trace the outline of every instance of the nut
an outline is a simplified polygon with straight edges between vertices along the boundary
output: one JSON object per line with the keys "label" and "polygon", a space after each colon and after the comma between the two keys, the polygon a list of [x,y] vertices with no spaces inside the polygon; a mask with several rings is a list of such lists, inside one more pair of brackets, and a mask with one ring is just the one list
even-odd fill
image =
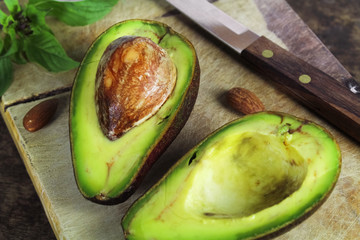
{"label": "nut", "polygon": [[227,96],[227,101],[229,105],[237,111],[243,114],[249,114],[257,112],[264,111],[265,109],[263,104],[259,98],[252,92],[244,88],[233,88],[228,91],[226,98]]}
{"label": "nut", "polygon": [[58,99],[51,99],[42,102],[38,104],[31,109],[27,112],[23,119],[23,125],[26,130],[30,132],[34,132],[40,129],[46,125],[51,119],[55,113],[57,108],[58,103]]}

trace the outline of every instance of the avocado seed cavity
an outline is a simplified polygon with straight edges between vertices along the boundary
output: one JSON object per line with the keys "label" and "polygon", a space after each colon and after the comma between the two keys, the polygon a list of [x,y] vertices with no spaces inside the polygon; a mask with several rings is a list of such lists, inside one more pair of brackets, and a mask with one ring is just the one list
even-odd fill
{"label": "avocado seed cavity", "polygon": [[239,135],[225,137],[223,140],[215,142],[202,153],[201,159],[192,172],[196,172],[192,178],[185,202],[185,208],[190,212],[204,216],[218,218],[245,217],[279,203],[294,192],[300,188],[307,172],[307,163],[296,150],[290,146],[285,146],[282,140],[275,136],[251,132],[247,132]]}
{"label": "avocado seed cavity", "polygon": [[126,36],[115,40],[108,46],[100,60],[97,72],[95,85],[96,91],[95,95],[97,116],[103,133],[111,140],[115,140],[134,127],[145,121],[155,114],[171,95],[176,83],[176,68],[170,57],[165,50],[148,38],[142,37]]}

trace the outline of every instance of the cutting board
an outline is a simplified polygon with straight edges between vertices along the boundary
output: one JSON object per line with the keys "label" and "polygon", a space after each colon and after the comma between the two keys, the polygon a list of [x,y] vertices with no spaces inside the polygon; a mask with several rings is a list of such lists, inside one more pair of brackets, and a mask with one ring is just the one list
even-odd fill
{"label": "cutting board", "polygon": [[[328,199],[316,212],[293,228],[274,237],[278,239],[355,239],[359,237],[360,227],[360,174],[360,151],[359,144],[353,141],[325,120],[319,117],[291,98],[278,90],[266,79],[246,67],[232,51],[205,32],[173,8],[163,0],[121,0],[109,15],[97,23],[83,27],[70,27],[49,18],[49,24],[57,37],[70,56],[80,61],[90,45],[98,35],[112,25],[120,21],[133,18],[152,19],[166,23],[178,32],[184,35],[193,43],[198,55],[201,71],[201,80],[198,98],[188,121],[179,135],[154,166],[136,193],[126,202],[113,206],[104,206],[85,200],[80,194],[76,186],[71,161],[68,122],[70,93],[76,70],[58,74],[49,73],[37,65],[31,64],[15,66],[15,78],[13,84],[1,99],[1,113],[5,121],[22,158],[47,215],[54,232],[58,239],[124,239],[120,223],[122,217],[128,208],[140,195],[160,178],[172,164],[207,135],[224,124],[242,116],[228,107],[224,99],[224,93],[234,87],[244,87],[254,92],[263,102],[267,110],[285,112],[314,121],[328,129],[339,143],[342,153],[342,170],[337,185]],[[264,35],[293,53],[323,70],[344,84],[351,79],[350,75],[293,11],[284,0],[217,0],[214,4],[258,33]],[[27,111],[38,103],[51,98],[58,98],[60,104],[52,121],[45,128],[33,133],[27,132],[22,125],[22,120]]]}

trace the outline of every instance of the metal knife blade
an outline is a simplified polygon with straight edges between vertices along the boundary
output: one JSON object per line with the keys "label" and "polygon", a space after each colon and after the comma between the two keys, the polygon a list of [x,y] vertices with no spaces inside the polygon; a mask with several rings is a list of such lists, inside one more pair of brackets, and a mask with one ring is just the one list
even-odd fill
{"label": "metal knife blade", "polygon": [[204,0],[166,0],[171,4],[210,33],[239,53],[242,58],[251,64],[257,70],[261,72],[270,79],[280,88],[296,99],[300,101],[307,106],[352,137],[356,140],[360,142],[360,96],[352,93],[337,81],[330,76],[320,70],[300,59],[263,36],[259,36],[240,23],[235,20],[219,9],[214,5]]}
{"label": "metal knife blade", "polygon": [[[231,17],[206,0],[167,0],[171,4],[213,35],[233,49],[239,53],[247,47],[257,39],[259,38],[259,36],[240,23],[235,20]],[[209,16],[214,16],[210,18]]]}

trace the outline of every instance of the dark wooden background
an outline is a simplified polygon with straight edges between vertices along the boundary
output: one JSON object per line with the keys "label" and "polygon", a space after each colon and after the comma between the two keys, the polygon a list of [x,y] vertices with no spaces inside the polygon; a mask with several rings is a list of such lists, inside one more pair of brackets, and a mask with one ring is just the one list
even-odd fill
{"label": "dark wooden background", "polygon": [[[55,239],[55,236],[51,228],[41,204],[15,146],[2,118],[0,117],[0,190],[1,194],[0,199],[0,239]],[[287,0],[292,7],[317,35],[346,68],[356,79],[360,79],[360,0],[352,0]]]}

